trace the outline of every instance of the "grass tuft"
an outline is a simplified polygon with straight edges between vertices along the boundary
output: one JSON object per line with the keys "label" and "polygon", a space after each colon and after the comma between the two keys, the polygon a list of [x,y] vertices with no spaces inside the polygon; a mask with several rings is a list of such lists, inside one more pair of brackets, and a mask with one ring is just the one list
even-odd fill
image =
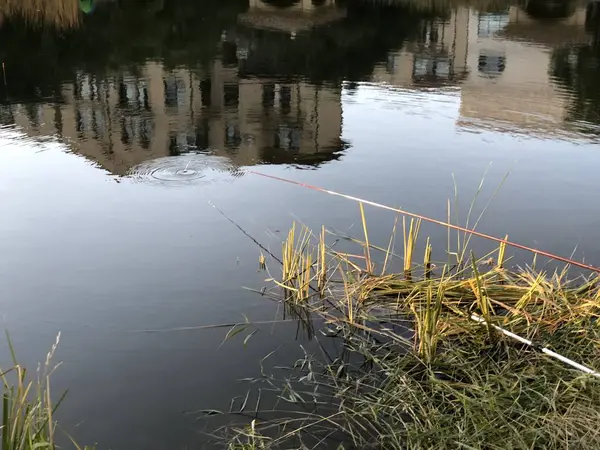
{"label": "grass tuft", "polygon": [[[387,247],[379,247],[370,242],[366,218],[361,204],[363,240],[327,233],[357,246],[357,252],[341,252],[326,243],[324,226],[316,236],[304,227],[298,233],[295,223],[283,245],[284,259],[282,278],[273,282],[285,291],[281,301],[303,311],[303,318],[318,317],[325,326],[322,339],[341,340],[341,354],[324,360],[307,353],[281,378],[264,373],[260,380],[279,395],[280,404],[303,405],[304,413],[287,415],[283,407],[277,419],[261,420],[260,410],[248,427],[236,431],[230,449],[315,448],[326,443],[334,448],[445,449],[533,449],[600,449],[600,435],[596,430],[600,417],[600,376],[587,374],[538,350],[543,346],[592,369],[600,370],[600,284],[598,275],[569,277],[567,268],[548,273],[531,268],[508,270],[505,243],[478,259],[469,248],[470,240],[458,237],[456,250],[447,249],[445,254],[455,256],[444,262],[433,261],[430,240],[426,240],[422,265],[415,262],[420,226],[419,220],[403,221],[402,273],[392,273],[396,222]],[[520,341],[512,338],[510,332],[524,338]]]}
{"label": "grass tuft", "polygon": [[[7,333],[7,339],[13,361],[13,366],[7,370],[0,369],[0,379],[2,383],[2,419],[0,427],[1,450],[21,450],[56,449],[55,443],[57,426],[54,416],[56,410],[62,402],[66,394],[65,392],[54,405],[51,399],[51,376],[60,364],[53,365],[52,360],[60,340],[60,332],[47,355],[43,364],[38,365],[36,375],[32,378],[28,376],[28,371],[18,363],[11,341]],[[75,442],[71,439],[74,446],[77,450],[82,450]],[[92,450],[84,446],[83,450]]]}

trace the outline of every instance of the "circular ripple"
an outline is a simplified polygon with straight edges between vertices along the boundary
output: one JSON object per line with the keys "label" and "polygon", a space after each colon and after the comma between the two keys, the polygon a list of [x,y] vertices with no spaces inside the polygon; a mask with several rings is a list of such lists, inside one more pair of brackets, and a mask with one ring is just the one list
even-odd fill
{"label": "circular ripple", "polygon": [[183,186],[230,181],[244,174],[226,158],[215,156],[195,154],[160,158],[143,162],[129,171],[128,176],[138,182],[168,186]]}

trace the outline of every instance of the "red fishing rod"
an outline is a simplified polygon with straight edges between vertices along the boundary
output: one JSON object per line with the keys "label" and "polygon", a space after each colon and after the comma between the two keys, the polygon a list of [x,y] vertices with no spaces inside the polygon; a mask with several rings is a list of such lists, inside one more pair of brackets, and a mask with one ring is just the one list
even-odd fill
{"label": "red fishing rod", "polygon": [[246,172],[260,176],[325,193],[391,211],[410,217],[416,218],[428,222],[444,226],[448,228],[460,231],[489,240],[527,251],[575,266],[598,273],[600,273],[600,268],[547,252],[489,235],[470,229],[410,212],[371,201],[319,187],[296,181],[251,170]]}

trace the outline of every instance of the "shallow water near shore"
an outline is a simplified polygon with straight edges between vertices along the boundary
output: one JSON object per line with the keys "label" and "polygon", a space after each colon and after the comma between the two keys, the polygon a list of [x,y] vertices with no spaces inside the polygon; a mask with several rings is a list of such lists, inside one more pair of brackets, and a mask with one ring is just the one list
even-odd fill
{"label": "shallow water near shore", "polygon": [[[350,0],[337,2],[185,1],[98,1],[83,9],[77,1],[61,0],[62,10],[0,6],[1,25],[0,132],[0,315],[20,358],[29,365],[44,358],[58,331],[62,332],[54,391],[70,390],[59,412],[60,425],[79,441],[117,450],[214,447],[206,433],[226,419],[197,420],[199,409],[227,409],[233,396],[244,395],[249,387],[238,379],[259,375],[261,358],[281,344],[282,365],[301,355],[296,323],[265,324],[244,346],[242,336],[223,343],[228,328],[184,329],[198,326],[269,320],[282,314],[275,303],[246,288],[260,291],[269,275],[259,270],[260,249],[214,206],[277,256],[292,221],[361,236],[360,215],[356,203],[252,174],[250,170],[308,183],[444,220],[449,197],[454,202],[454,177],[459,187],[459,216],[463,222],[483,176],[487,173],[474,216],[478,215],[508,172],[507,179],[477,226],[481,231],[600,266],[599,142],[600,118],[600,52],[596,3],[588,2],[376,2]],[[386,247],[395,218],[391,213],[366,207],[371,242]],[[445,259],[446,229],[423,224],[421,236],[432,236],[434,258]],[[473,239],[475,253],[482,255],[496,245]],[[511,251],[512,264],[528,263],[532,255]],[[1,346],[0,361],[8,360],[7,347]],[[269,271],[279,271],[276,261],[269,261]]]}

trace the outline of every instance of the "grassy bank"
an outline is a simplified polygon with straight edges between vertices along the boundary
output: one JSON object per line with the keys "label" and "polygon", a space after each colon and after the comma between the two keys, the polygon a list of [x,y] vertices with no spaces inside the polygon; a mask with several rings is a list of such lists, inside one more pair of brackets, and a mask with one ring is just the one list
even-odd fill
{"label": "grassy bank", "polygon": [[[316,232],[294,225],[282,247],[282,268],[268,267],[274,287],[268,295],[315,323],[326,323],[314,336],[321,344],[330,339],[341,342],[341,351],[334,356],[323,347],[322,354],[308,354],[287,371],[287,376],[264,374],[259,381],[279,394],[277,419],[268,419],[270,411],[245,411],[255,417],[248,427],[236,430],[229,448],[366,448],[421,449],[437,448],[492,449],[600,449],[600,434],[596,429],[600,419],[600,377],[588,374],[542,352],[545,347],[590,368],[600,369],[600,330],[597,320],[600,309],[600,291],[597,274],[570,276],[569,267],[548,272],[533,265],[507,270],[505,244],[478,258],[470,250],[470,236],[449,231],[445,262],[432,261],[432,245],[419,237],[420,221],[398,221],[385,248],[370,244],[367,223],[361,204],[362,237],[342,238],[323,229]],[[510,332],[532,341],[532,346],[506,334]]]}
{"label": "grassy bank", "polygon": [[[56,449],[57,424],[54,418],[54,413],[62,401],[64,395],[53,405],[51,397],[51,377],[54,371],[58,366],[51,362],[59,342],[60,333],[42,365],[38,365],[37,370],[32,375],[22,366],[18,362],[9,339],[7,338],[13,361],[13,367],[6,369],[0,368],[0,380],[2,384],[2,415],[0,423],[0,450],[33,450]],[[79,450],[93,450],[88,447],[81,448],[72,440],[72,448]]]}

